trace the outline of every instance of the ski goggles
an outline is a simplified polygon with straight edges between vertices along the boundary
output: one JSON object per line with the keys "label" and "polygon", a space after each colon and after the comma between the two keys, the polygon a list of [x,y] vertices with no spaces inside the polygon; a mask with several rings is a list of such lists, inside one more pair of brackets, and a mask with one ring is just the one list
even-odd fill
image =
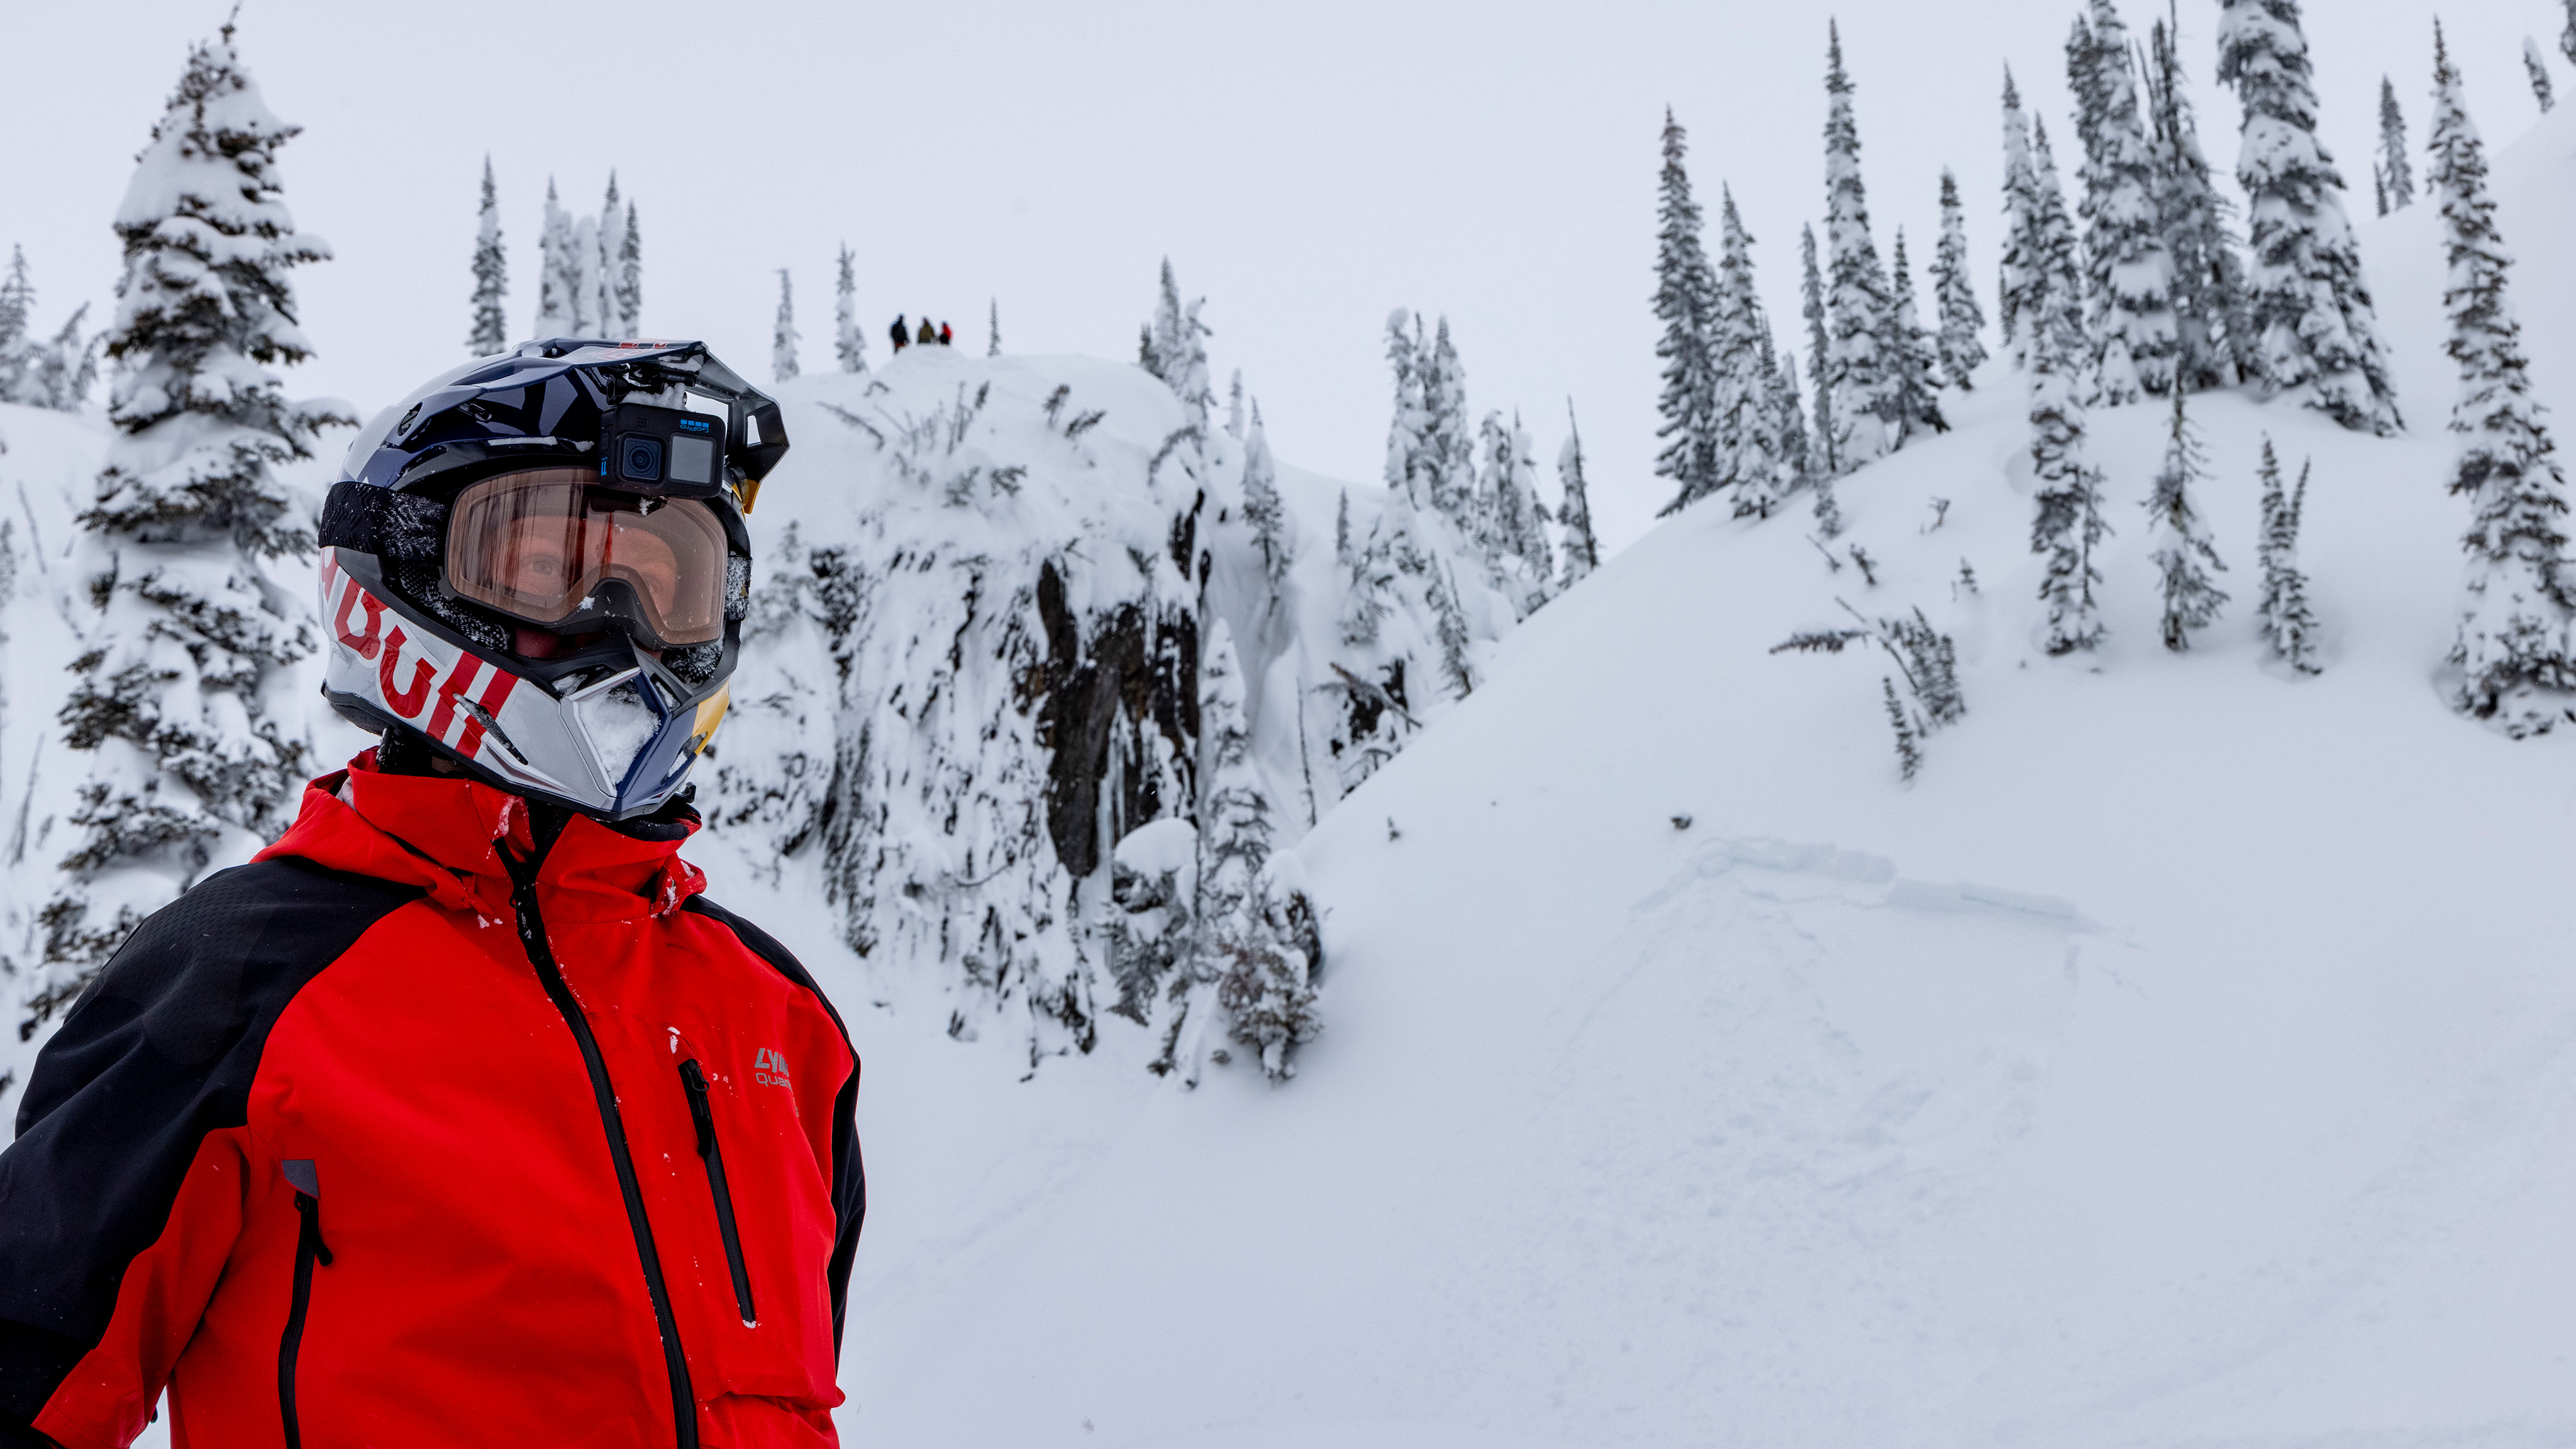
{"label": "ski goggles", "polygon": [[[709,504],[697,500],[644,498],[601,490],[589,469],[556,467],[500,475],[471,485],[455,499],[448,526],[445,581],[453,595],[530,625],[552,628],[604,610],[638,625],[648,648],[710,643],[723,635],[728,550],[725,530]],[[625,587],[602,597],[602,586],[613,581]],[[619,608],[617,592],[632,602]]]}

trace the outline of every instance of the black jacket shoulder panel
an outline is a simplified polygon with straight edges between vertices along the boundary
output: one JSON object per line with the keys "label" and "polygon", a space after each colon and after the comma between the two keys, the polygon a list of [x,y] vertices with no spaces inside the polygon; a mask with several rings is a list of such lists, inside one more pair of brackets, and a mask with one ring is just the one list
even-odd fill
{"label": "black jacket shoulder panel", "polygon": [[701,895],[691,897],[682,908],[724,925],[749,949],[791,981],[809,991],[831,1017],[851,1051],[854,1069],[836,1096],[833,1129],[835,1160],[833,1193],[836,1215],[835,1247],[828,1267],[836,1352],[841,1342],[845,1316],[847,1289],[866,1206],[865,1174],[855,1130],[855,1105],[859,1079],[856,1048],[850,1044],[847,1027],[829,999],[791,951],[764,930]]}
{"label": "black jacket shoulder panel", "polygon": [[270,1029],[293,997],[386,915],[422,895],[416,888],[286,858],[219,871],[146,920],[127,940],[37,1059],[18,1114],[15,1142],[0,1154],[0,1423],[33,1418],[69,1368],[25,1373],[28,1358],[58,1358],[64,1343],[85,1354],[105,1332],[127,1266],[158,1238],[206,1134],[245,1123],[249,1091]]}

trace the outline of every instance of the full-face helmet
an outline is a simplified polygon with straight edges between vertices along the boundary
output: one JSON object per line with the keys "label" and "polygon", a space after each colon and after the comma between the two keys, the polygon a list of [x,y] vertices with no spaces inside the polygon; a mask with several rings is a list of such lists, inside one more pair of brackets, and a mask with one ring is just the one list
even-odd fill
{"label": "full-face helmet", "polygon": [[453,368],[380,416],[354,441],[321,520],[320,593],[328,650],[325,696],[340,714],[368,731],[410,730],[485,783],[613,820],[647,814],[667,803],[725,715],[750,583],[750,550],[743,518],[788,446],[778,406],[694,342],[551,339]]}

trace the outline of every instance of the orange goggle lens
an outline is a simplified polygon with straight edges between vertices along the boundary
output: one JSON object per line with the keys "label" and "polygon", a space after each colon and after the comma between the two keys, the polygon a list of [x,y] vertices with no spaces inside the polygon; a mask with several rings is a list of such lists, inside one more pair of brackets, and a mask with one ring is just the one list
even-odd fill
{"label": "orange goggle lens", "polygon": [[663,647],[711,642],[721,636],[728,552],[723,528],[710,506],[698,500],[640,500],[595,489],[593,475],[581,468],[550,468],[489,478],[466,489],[456,500],[449,520],[446,579],[455,595],[531,625],[554,626],[577,615],[599,586],[612,579],[626,583],[641,611],[640,622]]}

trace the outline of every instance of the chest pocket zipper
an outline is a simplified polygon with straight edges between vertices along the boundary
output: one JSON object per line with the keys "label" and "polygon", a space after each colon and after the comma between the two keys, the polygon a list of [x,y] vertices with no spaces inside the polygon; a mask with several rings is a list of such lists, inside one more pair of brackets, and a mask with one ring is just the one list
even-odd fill
{"label": "chest pocket zipper", "polygon": [[319,1225],[318,1176],[316,1161],[309,1159],[285,1160],[280,1167],[294,1189],[294,1204],[300,1219],[289,1314],[279,1345],[278,1382],[284,1439],[287,1449],[302,1449],[296,1390],[297,1362],[306,1322],[314,1268],[331,1266],[334,1257],[322,1237]]}
{"label": "chest pocket zipper", "polygon": [[679,1067],[696,1133],[697,1151],[705,1168],[740,1317],[747,1326],[758,1322],[733,1205],[711,1109],[708,1084],[697,1059],[684,1060]]}

